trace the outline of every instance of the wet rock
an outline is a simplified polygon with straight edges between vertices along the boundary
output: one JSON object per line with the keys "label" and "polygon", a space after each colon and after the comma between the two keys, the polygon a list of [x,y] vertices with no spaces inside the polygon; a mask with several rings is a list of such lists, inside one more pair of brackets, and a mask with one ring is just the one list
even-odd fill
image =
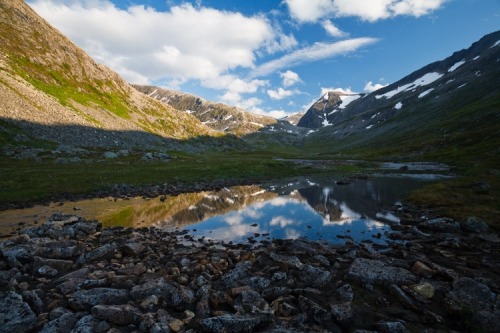
{"label": "wet rock", "polygon": [[125,289],[99,288],[87,290],[80,290],[71,295],[68,301],[71,308],[77,310],[90,310],[94,306],[99,304],[108,305],[122,304],[127,302],[129,299],[129,291]]}
{"label": "wet rock", "polygon": [[467,232],[474,233],[483,233],[488,232],[489,228],[487,224],[482,220],[478,218],[474,217],[468,217],[461,225],[462,229]]}
{"label": "wet rock", "polygon": [[441,232],[456,233],[460,231],[460,224],[452,219],[444,217],[443,218],[439,218],[428,220],[423,222],[418,225],[419,228],[436,232]]}
{"label": "wet rock", "polygon": [[407,284],[417,282],[417,277],[407,270],[403,268],[397,267],[389,266],[382,261],[362,258],[356,258],[346,274],[347,278],[365,283],[373,284],[374,283],[386,285],[393,284]]}
{"label": "wet rock", "polygon": [[79,320],[83,315],[83,313],[75,313],[67,312],[58,317],[58,318],[51,321],[46,325],[44,327],[39,333],[61,333],[70,332]]}
{"label": "wet rock", "polygon": [[200,325],[203,331],[206,332],[220,333],[220,332],[243,333],[248,333],[256,331],[258,329],[268,326],[271,321],[271,317],[268,315],[251,316],[233,315],[226,314],[221,316],[209,318],[204,319],[200,321]]}
{"label": "wet rock", "polygon": [[127,305],[97,305],[92,308],[91,312],[94,317],[108,321],[108,322],[123,326],[125,325],[138,323],[140,318],[140,314],[139,310],[134,307],[130,305],[126,304]]}
{"label": "wet rock", "polygon": [[4,333],[8,333],[12,332],[21,333],[30,331],[35,325],[37,318],[27,303],[25,303],[20,295],[14,292],[8,292],[0,296],[0,323],[2,324],[0,327],[0,332]]}

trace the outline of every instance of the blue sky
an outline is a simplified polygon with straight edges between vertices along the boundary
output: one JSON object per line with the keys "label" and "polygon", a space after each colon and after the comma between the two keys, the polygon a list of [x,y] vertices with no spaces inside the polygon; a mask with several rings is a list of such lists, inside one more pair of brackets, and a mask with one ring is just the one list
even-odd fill
{"label": "blue sky", "polygon": [[194,94],[207,99],[241,107],[252,112],[280,117],[295,112],[304,111],[327,90],[339,90],[349,93],[369,92],[400,79],[415,70],[431,62],[440,60],[469,45],[486,34],[500,29],[500,0],[205,0],[189,1],[165,0],[26,0],[38,13],[98,61],[115,70],[131,83],[150,84]]}

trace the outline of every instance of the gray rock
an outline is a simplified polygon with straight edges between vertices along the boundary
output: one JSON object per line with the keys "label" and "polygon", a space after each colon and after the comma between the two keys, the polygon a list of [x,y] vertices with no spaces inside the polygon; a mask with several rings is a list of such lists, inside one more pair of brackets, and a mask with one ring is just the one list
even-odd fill
{"label": "gray rock", "polygon": [[209,332],[218,333],[222,332],[241,333],[247,333],[254,332],[258,329],[262,328],[266,326],[270,323],[270,316],[266,315],[255,316],[251,316],[231,315],[227,314],[221,316],[209,318],[204,319],[200,321],[200,325],[204,332]]}
{"label": "gray rock", "polygon": [[279,254],[273,252],[269,254],[270,258],[279,263],[288,265],[288,266],[296,268],[301,268],[303,265],[299,258],[295,256],[290,256]]}
{"label": "gray rock", "polygon": [[92,308],[91,312],[94,317],[108,321],[108,322],[123,326],[125,325],[138,323],[140,319],[140,312],[134,307],[128,304],[123,305],[97,305]]}
{"label": "gray rock", "polygon": [[328,311],[313,301],[303,296],[299,296],[298,301],[300,309],[305,313],[310,320],[319,324],[331,320],[332,314]]}
{"label": "gray rock", "polygon": [[97,327],[100,323],[100,320],[97,319],[91,315],[86,315],[79,320],[75,326],[70,332],[71,333],[93,333],[97,332]]}
{"label": "gray rock", "polygon": [[303,265],[299,270],[299,274],[298,276],[299,280],[312,287],[321,287],[327,283],[331,280],[332,274],[328,271],[323,270],[319,268],[309,265]]}
{"label": "gray rock", "polygon": [[418,227],[422,229],[429,230],[436,232],[444,232],[455,233],[460,231],[460,224],[452,219],[450,218],[443,217],[425,221],[419,224]]}
{"label": "gray rock", "polygon": [[71,331],[79,320],[83,315],[83,313],[74,313],[68,312],[63,314],[59,317],[51,321],[46,325],[44,327],[39,333],[63,333]]}
{"label": "gray rock", "polygon": [[[38,315],[42,310],[43,306],[43,302],[35,290],[27,290],[22,293],[23,298],[28,304],[34,313]],[[39,289],[38,292],[42,292]]]}
{"label": "gray rock", "polygon": [[95,261],[96,260],[107,259],[111,259],[113,256],[114,252],[117,248],[117,245],[113,243],[109,244],[107,244],[97,248],[91,251],[84,255],[83,259],[79,259],[78,263],[89,262]]}
{"label": "gray rock", "polygon": [[222,276],[219,282],[223,284],[223,288],[226,289],[233,288],[239,286],[239,280],[246,277],[248,270],[252,267],[252,262],[248,261],[244,261],[236,264],[235,268]]}
{"label": "gray rock", "polygon": [[375,260],[362,258],[356,258],[347,273],[347,278],[365,283],[373,284],[374,283],[385,285],[394,284],[408,284],[417,282],[417,277],[407,270],[402,268],[390,266],[379,260]]}
{"label": "gray rock", "polygon": [[170,300],[172,295],[176,291],[176,287],[166,282],[164,278],[159,278],[152,280],[148,281],[145,283],[140,285],[134,286],[130,292],[130,295],[133,299],[140,300],[144,299],[151,295],[155,295],[164,299]]}
{"label": "gray rock", "polygon": [[122,247],[122,251],[126,254],[131,256],[135,256],[138,255],[143,252],[146,248],[142,243],[138,242],[132,242],[126,244]]}
{"label": "gray rock", "polygon": [[340,324],[346,327],[354,316],[354,311],[351,306],[350,303],[345,303],[343,304],[335,304],[331,306],[331,312],[336,321]]}
{"label": "gray rock", "polygon": [[345,284],[336,289],[336,293],[335,295],[339,302],[352,302],[354,298],[354,293],[352,288],[349,284]]}
{"label": "gray rock", "polygon": [[27,303],[25,303],[20,295],[14,292],[8,292],[0,296],[0,323],[3,323],[0,327],[0,333],[10,333],[12,332],[21,333],[30,331],[35,325],[37,318]]}
{"label": "gray rock", "polygon": [[488,232],[489,228],[487,224],[485,222],[478,218],[474,217],[468,217],[465,222],[462,223],[461,226],[463,230],[468,232],[475,233],[483,233]]}
{"label": "gray rock", "polygon": [[41,267],[47,266],[55,270],[60,273],[69,271],[73,268],[74,264],[74,262],[69,260],[55,259],[48,259],[37,256],[35,256],[33,266],[33,270],[38,273],[42,275],[48,275],[41,272],[39,271]]}
{"label": "gray rock", "polygon": [[480,311],[474,315],[473,319],[474,323],[479,329],[481,332],[490,333],[497,333],[500,326],[500,310],[497,310],[493,312],[487,311]]}
{"label": "gray rock", "polygon": [[269,304],[265,301],[259,293],[253,290],[246,290],[241,292],[239,296],[235,301],[234,308],[241,314],[247,314],[256,313],[269,312],[270,308]]}
{"label": "gray rock", "polygon": [[468,308],[476,311],[492,309],[496,301],[496,294],[492,292],[488,286],[473,279],[465,277],[462,277],[452,284],[454,289],[447,294],[448,301],[454,304],[458,308],[466,309]]}
{"label": "gray rock", "polygon": [[99,304],[108,305],[122,304],[127,302],[129,299],[129,291],[125,289],[99,288],[87,290],[80,290],[71,295],[68,301],[71,308],[77,310],[90,310],[94,306]]}
{"label": "gray rock", "polygon": [[104,158],[109,159],[114,159],[118,157],[118,154],[113,152],[108,151],[103,154],[103,156]]}
{"label": "gray rock", "polygon": [[376,329],[382,333],[408,333],[410,332],[406,327],[403,321],[393,321],[391,322],[387,321],[383,321],[374,325],[375,329]]}

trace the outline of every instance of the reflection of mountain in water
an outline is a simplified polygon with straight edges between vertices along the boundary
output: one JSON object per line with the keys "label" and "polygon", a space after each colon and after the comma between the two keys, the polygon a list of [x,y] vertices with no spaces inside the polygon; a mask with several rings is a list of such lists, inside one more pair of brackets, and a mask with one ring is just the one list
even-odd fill
{"label": "reflection of mountain in water", "polygon": [[277,194],[263,190],[260,186],[237,186],[230,189],[226,188],[215,192],[204,192],[180,194],[181,195],[160,199],[156,198],[147,201],[133,202],[128,206],[115,210],[108,214],[100,216],[100,218],[105,226],[119,225],[133,227],[140,227],[153,225],[160,227],[184,227],[203,220],[209,217],[226,213],[233,210],[237,210],[250,204],[271,199],[277,196]]}
{"label": "reflection of mountain in water", "polygon": [[399,178],[374,178],[367,180],[358,180],[346,185],[338,185],[332,180],[330,185],[328,183],[320,185],[307,181],[277,185],[272,188],[285,195],[289,195],[297,199],[305,200],[314,210],[324,217],[326,221],[334,222],[365,217],[376,219],[377,213],[383,208],[391,208],[395,203],[404,199],[408,192],[419,187],[420,183],[411,179]]}

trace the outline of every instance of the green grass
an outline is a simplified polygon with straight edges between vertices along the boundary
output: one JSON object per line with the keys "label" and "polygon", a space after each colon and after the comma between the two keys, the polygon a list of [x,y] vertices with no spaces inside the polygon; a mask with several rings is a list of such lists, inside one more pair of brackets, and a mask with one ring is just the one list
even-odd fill
{"label": "green grass", "polygon": [[0,158],[0,203],[15,203],[41,201],[60,196],[65,193],[76,194],[83,194],[111,188],[115,184],[127,184],[136,186],[173,183],[191,184],[221,180],[229,180],[233,181],[252,180],[257,181],[287,177],[336,172],[344,174],[360,171],[356,168],[331,166],[318,168],[304,166],[284,160],[274,160],[274,154],[267,152],[253,152],[247,153],[207,154],[200,156],[182,154],[168,162],[143,162],[133,156],[115,160],[90,163],[64,164],[57,164],[51,161],[44,161],[33,164],[33,161],[4,158]]}

